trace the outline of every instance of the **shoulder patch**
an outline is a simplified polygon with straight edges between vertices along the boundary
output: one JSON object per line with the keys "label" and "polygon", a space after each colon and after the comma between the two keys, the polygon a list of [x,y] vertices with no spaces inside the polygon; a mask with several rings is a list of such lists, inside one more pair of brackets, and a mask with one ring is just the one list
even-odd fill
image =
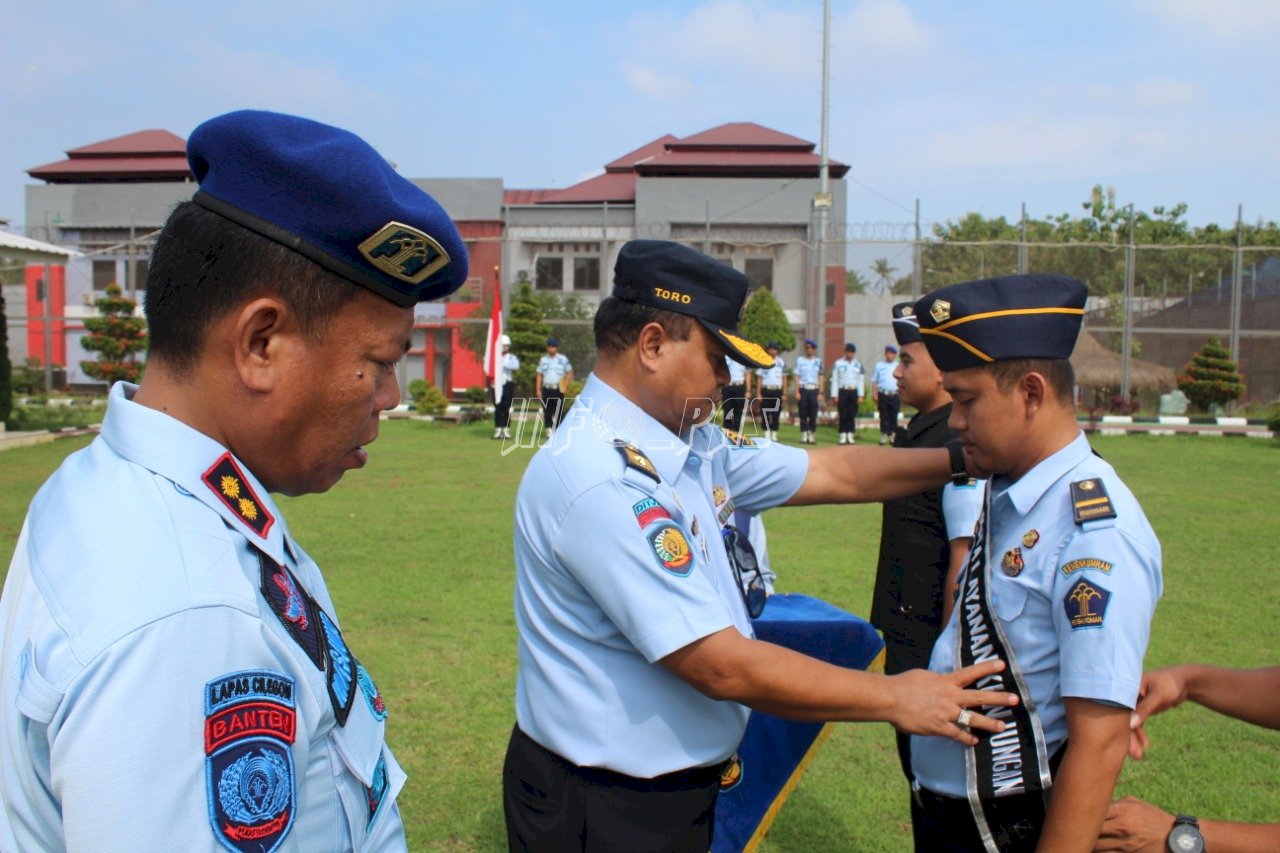
{"label": "shoulder patch", "polygon": [[205,730],[206,778],[209,815],[215,837],[227,850],[266,853],[277,850],[291,829],[296,809],[296,779],[291,746],[297,733],[293,678],[267,669],[231,672],[205,684]]}
{"label": "shoulder patch", "polygon": [[1113,568],[1113,563],[1096,558],[1089,557],[1070,561],[1062,565],[1061,570],[1064,575],[1069,575],[1079,570],[1086,569],[1093,569],[1109,575]]}
{"label": "shoulder patch", "polygon": [[1080,526],[1086,522],[1106,518],[1115,518],[1117,514],[1113,507],[1100,478],[1092,478],[1070,483],[1072,505],[1075,523]]}
{"label": "shoulder patch", "polygon": [[1102,628],[1105,614],[1111,595],[1110,591],[1100,585],[1081,580],[1067,593],[1063,600],[1064,608],[1072,630],[1088,628]]}
{"label": "shoulder patch", "polygon": [[661,478],[651,460],[632,444],[617,446],[627,466],[635,469],[650,477],[656,482],[661,482]]}
{"label": "shoulder patch", "polygon": [[738,432],[730,429],[723,429],[722,427],[721,431],[730,444],[735,447],[755,447],[756,443],[752,438],[745,436]]}
{"label": "shoulder patch", "polygon": [[230,452],[226,452],[201,476],[204,482],[232,512],[242,522],[261,537],[265,539],[274,520],[251,487],[247,479],[236,463]]}
{"label": "shoulder patch", "polygon": [[633,510],[639,527],[643,529],[656,520],[672,518],[667,510],[653,498],[646,498],[633,505]]}
{"label": "shoulder patch", "polygon": [[667,571],[679,577],[688,577],[693,567],[692,551],[688,541],[678,525],[670,522],[664,522],[654,527],[652,531],[646,535],[651,547],[661,566]]}

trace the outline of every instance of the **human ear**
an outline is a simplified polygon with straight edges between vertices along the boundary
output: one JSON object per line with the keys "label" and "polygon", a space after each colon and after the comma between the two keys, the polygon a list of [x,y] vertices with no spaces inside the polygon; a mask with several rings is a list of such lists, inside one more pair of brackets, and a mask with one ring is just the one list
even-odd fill
{"label": "human ear", "polygon": [[652,322],[645,325],[640,331],[637,342],[637,354],[644,369],[650,372],[656,371],[661,354],[661,350],[667,339],[665,329],[658,323]]}
{"label": "human ear", "polygon": [[253,392],[266,393],[276,388],[282,379],[281,369],[285,360],[295,348],[297,337],[293,315],[286,305],[276,298],[261,297],[243,305],[235,314],[231,323],[231,338],[235,368],[244,386]]}
{"label": "human ear", "polygon": [[1023,397],[1028,414],[1034,413],[1044,406],[1051,391],[1047,380],[1043,374],[1036,372],[1030,372],[1023,377],[1019,384],[1019,389]]}

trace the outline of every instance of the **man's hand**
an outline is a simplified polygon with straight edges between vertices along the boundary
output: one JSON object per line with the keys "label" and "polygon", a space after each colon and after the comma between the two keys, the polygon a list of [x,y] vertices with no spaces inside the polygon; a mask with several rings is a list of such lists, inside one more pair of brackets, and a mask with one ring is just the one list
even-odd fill
{"label": "man's hand", "polygon": [[1145,673],[1140,686],[1138,704],[1131,717],[1129,755],[1135,759],[1141,759],[1151,742],[1144,729],[1146,720],[1151,716],[1182,704],[1188,697],[1187,666],[1175,666]]}
{"label": "man's hand", "polygon": [[1094,851],[1122,851],[1126,853],[1161,853],[1166,850],[1167,838],[1173,826],[1174,816],[1136,797],[1127,797],[1111,803]]}
{"label": "man's hand", "polygon": [[992,660],[945,674],[937,674],[922,670],[912,670],[889,678],[896,692],[895,708],[888,717],[889,722],[901,731],[913,734],[948,737],[967,745],[975,745],[979,739],[969,731],[998,732],[1005,730],[1005,723],[973,712],[966,728],[961,728],[957,721],[963,709],[987,706],[1009,707],[1017,704],[1017,697],[1010,693],[982,690],[965,690],[965,686],[1001,671],[1006,667],[1003,661]]}

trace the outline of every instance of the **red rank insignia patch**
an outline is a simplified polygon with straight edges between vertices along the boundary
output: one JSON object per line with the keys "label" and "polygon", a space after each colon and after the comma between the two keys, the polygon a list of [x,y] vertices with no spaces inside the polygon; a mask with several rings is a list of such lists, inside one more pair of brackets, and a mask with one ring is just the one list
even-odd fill
{"label": "red rank insignia patch", "polygon": [[267,511],[230,453],[226,452],[203,474],[202,479],[236,517],[261,537],[265,539],[274,519]]}

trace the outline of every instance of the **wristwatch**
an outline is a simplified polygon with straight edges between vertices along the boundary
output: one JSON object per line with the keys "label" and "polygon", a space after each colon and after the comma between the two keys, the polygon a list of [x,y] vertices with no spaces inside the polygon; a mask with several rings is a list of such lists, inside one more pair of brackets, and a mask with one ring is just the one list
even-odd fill
{"label": "wristwatch", "polygon": [[971,478],[968,472],[962,442],[957,439],[953,439],[947,442],[945,446],[949,453],[951,470],[951,482],[957,486],[963,486],[968,484]]}
{"label": "wristwatch", "polygon": [[1168,850],[1172,853],[1202,853],[1204,849],[1204,840],[1200,831],[1197,818],[1193,816],[1178,815],[1168,836],[1167,841]]}

